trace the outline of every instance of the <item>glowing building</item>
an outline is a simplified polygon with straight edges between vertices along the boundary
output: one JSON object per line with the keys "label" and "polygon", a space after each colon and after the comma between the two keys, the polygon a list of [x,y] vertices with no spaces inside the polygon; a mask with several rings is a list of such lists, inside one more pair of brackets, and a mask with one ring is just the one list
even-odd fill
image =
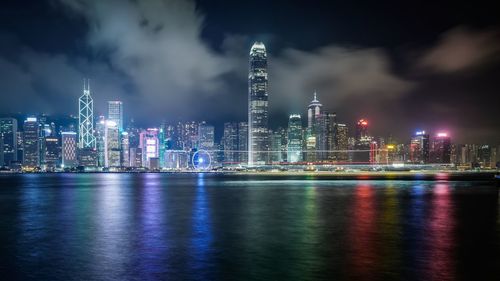
{"label": "glowing building", "polygon": [[123,132],[123,105],[122,101],[108,101],[108,120],[115,122],[118,126],[119,132]]}
{"label": "glowing building", "polygon": [[359,164],[370,163],[370,155],[372,139],[368,134],[368,121],[364,119],[360,119],[357,123],[356,128],[354,152],[353,153],[353,162]]}
{"label": "glowing building", "polygon": [[248,139],[249,143],[248,148],[248,165],[262,164],[268,161],[269,138],[268,129],[268,86],[267,57],[266,48],[262,42],[255,42],[251,48],[250,52],[248,84],[249,89],[248,94]]}
{"label": "glowing building", "polygon": [[207,123],[203,122],[199,124],[198,129],[198,147],[199,149],[208,150],[212,150],[214,147],[214,133],[215,129],[214,126],[206,124]]}
{"label": "glowing building", "polygon": [[33,117],[29,117],[24,121],[23,146],[23,166],[31,168],[39,167],[40,163],[40,159],[39,124],[37,118]]}
{"label": "glowing building", "polygon": [[69,167],[74,167],[78,166],[77,155],[77,133],[75,132],[61,132],[61,149],[62,167],[66,168]]}
{"label": "glowing building", "polygon": [[291,163],[300,162],[302,161],[302,141],[303,143],[302,134],[302,125],[301,116],[298,114],[293,114],[289,116],[288,129],[288,134],[287,157],[287,162]]}
{"label": "glowing building", "polygon": [[97,159],[97,163],[98,167],[105,167],[105,137],[106,125],[106,121],[104,116],[99,116],[99,120],[96,125],[96,143]]}
{"label": "glowing building", "polygon": [[234,164],[238,162],[238,152],[237,154],[238,148],[238,123],[230,122],[226,122],[228,123],[224,123],[223,141],[224,153],[224,164]]}
{"label": "glowing building", "polygon": [[121,163],[120,158],[121,155],[120,150],[120,138],[118,125],[115,121],[107,120],[105,123],[104,146],[104,158],[105,156],[104,163],[106,168],[115,167],[120,167]]}
{"label": "glowing building", "polygon": [[342,124],[338,123],[335,126],[334,138],[335,148],[336,151],[335,156],[336,160],[341,161],[347,161],[348,159],[348,155],[347,150],[349,149],[348,134],[348,128],[346,124]]}
{"label": "glowing building", "polygon": [[49,136],[44,139],[45,144],[44,148],[45,170],[47,170],[51,171],[55,169],[58,164],[59,160],[59,154],[60,156],[59,149],[59,141],[57,137]]}
{"label": "glowing building", "polygon": [[15,118],[0,118],[0,137],[3,141],[3,144],[0,149],[3,153],[3,161],[0,161],[0,166],[5,165],[10,166],[12,162],[17,162],[18,158],[17,153],[18,148],[17,143],[18,123]]}
{"label": "glowing building", "polygon": [[447,164],[451,163],[451,139],[448,133],[442,132],[438,132],[433,139],[432,137],[430,156],[432,163]]}
{"label": "glowing building", "polygon": [[417,131],[414,136],[412,136],[410,143],[410,161],[413,163],[419,163],[421,164],[429,162],[429,135],[424,131]]}
{"label": "glowing building", "polygon": [[316,124],[318,117],[321,115],[322,111],[322,105],[317,98],[317,94],[315,91],[313,95],[313,99],[310,103],[307,110],[308,114],[308,125],[307,127],[313,131]]}
{"label": "glowing building", "polygon": [[159,129],[155,128],[148,128],[148,129],[140,133],[140,147],[142,151],[142,163],[144,167],[151,168],[150,158],[159,158],[159,140],[158,135]]}
{"label": "glowing building", "polygon": [[79,141],[78,146],[81,148],[96,148],[96,139],[94,135],[94,130],[93,123],[94,125],[93,104],[93,100],[90,93],[89,79],[86,84],[84,79],[83,95],[79,99]]}
{"label": "glowing building", "polygon": [[239,122],[238,125],[238,155],[237,160],[241,163],[248,163],[248,152],[247,154],[248,148],[248,135],[249,137],[248,130],[248,123],[246,122]]}
{"label": "glowing building", "polygon": [[121,166],[124,167],[129,167],[130,165],[130,154],[129,156],[130,151],[130,147],[129,136],[127,132],[122,132],[121,135]]}

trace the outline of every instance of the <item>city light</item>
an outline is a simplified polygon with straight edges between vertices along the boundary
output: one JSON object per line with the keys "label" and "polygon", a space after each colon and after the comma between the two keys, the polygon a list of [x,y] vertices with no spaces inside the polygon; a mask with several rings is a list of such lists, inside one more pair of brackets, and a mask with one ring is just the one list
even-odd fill
{"label": "city light", "polygon": [[437,137],[447,137],[448,135],[448,133],[444,132],[439,132],[438,134],[437,132]]}

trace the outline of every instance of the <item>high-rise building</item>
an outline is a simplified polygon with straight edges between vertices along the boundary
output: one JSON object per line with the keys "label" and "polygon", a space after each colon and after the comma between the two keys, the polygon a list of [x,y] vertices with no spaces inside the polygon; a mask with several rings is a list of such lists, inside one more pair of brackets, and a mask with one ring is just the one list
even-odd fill
{"label": "high-rise building", "polygon": [[248,139],[249,143],[248,148],[248,165],[261,164],[267,162],[269,144],[268,125],[268,86],[267,57],[266,48],[262,42],[255,42],[250,51],[248,84],[249,88],[248,99],[248,129],[249,135]]}
{"label": "high-rise building", "polygon": [[150,168],[152,167],[150,161],[151,158],[159,158],[159,142],[158,135],[159,129],[155,128],[149,128],[140,133],[140,147],[142,150],[142,163],[144,167]]}
{"label": "high-rise building", "polygon": [[84,82],[83,95],[79,99],[79,136],[79,148],[96,148],[96,140],[94,134],[94,129],[93,100],[90,93],[89,79],[85,84],[85,79]]}
{"label": "high-rise building", "polygon": [[335,150],[335,143],[334,139],[336,119],[336,113],[321,112],[319,116],[316,117],[316,148],[318,152],[317,155],[317,160],[322,161],[329,161],[334,160],[335,156],[333,151]]}
{"label": "high-rise building", "polygon": [[348,132],[348,128],[346,124],[337,123],[335,126],[334,139],[336,153],[335,154],[335,159],[338,161],[347,161],[348,159],[348,155],[347,150],[349,149]]}
{"label": "high-rise building", "polygon": [[129,167],[130,165],[130,154],[129,156],[130,151],[130,147],[129,136],[127,132],[122,132],[121,135],[121,166],[124,167]]}
{"label": "high-rise building", "polygon": [[317,94],[315,91],[313,95],[313,99],[310,103],[307,110],[308,114],[308,125],[307,127],[311,129],[314,133],[314,128],[316,124],[317,118],[321,115],[322,111],[322,105],[317,98]]}
{"label": "high-rise building", "polygon": [[78,150],[78,164],[86,169],[95,170],[98,166],[98,160],[97,149],[93,148],[84,148]]}
{"label": "high-rise building", "polygon": [[60,154],[59,139],[53,136],[49,136],[44,139],[45,144],[44,149],[45,169],[50,171],[54,170],[57,166],[59,162]]}
{"label": "high-rise building", "polygon": [[293,114],[289,116],[288,129],[288,133],[287,156],[287,162],[292,163],[298,162],[302,161],[302,125],[301,116],[298,114]]}
{"label": "high-rise building", "polygon": [[96,125],[96,132],[95,137],[96,141],[97,161],[98,168],[99,167],[105,167],[105,152],[106,154],[105,147],[106,147],[105,143],[106,125],[106,121],[104,116],[99,116],[99,119]]}
{"label": "high-rise building", "polygon": [[198,139],[198,123],[194,121],[188,122],[180,122],[177,124],[176,143],[176,147],[182,150],[189,151],[196,147]]}
{"label": "high-rise building", "polygon": [[62,166],[65,168],[78,166],[77,155],[77,133],[75,132],[61,132],[61,144],[62,150],[61,154],[62,162]]}
{"label": "high-rise building", "polygon": [[16,162],[18,160],[17,153],[18,148],[17,143],[18,124],[16,118],[0,118],[0,138],[3,139],[3,144],[0,148],[3,153],[3,161],[0,162],[0,166],[3,165],[10,166],[12,162]]}
{"label": "high-rise building", "polygon": [[224,123],[223,141],[224,153],[224,163],[229,164],[233,164],[238,162],[238,152],[237,154],[238,148],[238,123],[232,122]]}
{"label": "high-rise building", "polygon": [[430,162],[429,161],[429,134],[428,134],[424,131],[417,131],[414,136],[412,136],[410,144],[410,161],[413,163],[421,163],[421,164]]}
{"label": "high-rise building", "polygon": [[105,151],[104,156],[105,157],[104,162],[106,168],[113,167],[120,167],[121,164],[120,139],[118,124],[115,122],[108,119],[105,123],[105,127],[104,144],[105,146],[104,151]]}
{"label": "high-rise building", "polygon": [[449,164],[451,160],[451,139],[447,132],[440,132],[432,139],[430,155],[431,153],[431,162],[434,163],[445,164]]}
{"label": "high-rise building", "polygon": [[353,154],[353,161],[357,164],[361,164],[370,163],[370,158],[372,138],[368,134],[368,121],[364,119],[360,119],[357,123],[356,127],[355,144]]}
{"label": "high-rise building", "polygon": [[129,156],[130,158],[130,167],[139,168],[143,166],[142,163],[142,150],[141,148],[131,147]]}
{"label": "high-rise building", "polygon": [[108,120],[115,122],[118,126],[119,132],[123,132],[123,105],[122,101],[108,101]]}
{"label": "high-rise building", "polygon": [[214,126],[206,124],[207,123],[203,122],[199,124],[198,129],[198,136],[199,142],[198,147],[199,149],[208,150],[212,150],[214,147],[214,133],[215,129]]}
{"label": "high-rise building", "polygon": [[248,163],[248,123],[246,122],[239,122],[238,125],[238,146],[237,151],[238,149],[237,160],[241,163]]}
{"label": "high-rise building", "polygon": [[33,168],[40,166],[40,158],[39,125],[38,121],[36,117],[28,117],[24,122],[23,147],[23,166]]}

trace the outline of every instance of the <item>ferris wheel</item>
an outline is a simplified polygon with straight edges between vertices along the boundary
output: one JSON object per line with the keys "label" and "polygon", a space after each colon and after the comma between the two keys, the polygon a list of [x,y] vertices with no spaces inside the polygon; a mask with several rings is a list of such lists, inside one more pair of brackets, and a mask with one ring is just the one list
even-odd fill
{"label": "ferris wheel", "polygon": [[211,157],[209,153],[207,151],[203,150],[197,150],[193,155],[191,161],[192,159],[192,164],[195,170],[209,170],[211,165]]}

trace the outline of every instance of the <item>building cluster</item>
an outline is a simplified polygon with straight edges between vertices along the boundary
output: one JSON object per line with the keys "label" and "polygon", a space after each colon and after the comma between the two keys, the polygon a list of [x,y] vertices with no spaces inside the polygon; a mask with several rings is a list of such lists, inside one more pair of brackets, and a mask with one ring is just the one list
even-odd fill
{"label": "building cluster", "polygon": [[[267,54],[263,43],[257,41],[250,49],[248,84],[248,121],[224,123],[222,138],[215,141],[215,127],[205,122],[194,122],[163,123],[159,126],[150,128],[137,128],[132,121],[125,124],[123,103],[119,101],[108,101],[107,116],[94,116],[94,107],[89,82],[84,80],[83,95],[78,99],[79,109],[78,118],[73,118],[69,125],[56,126],[57,122],[45,116],[30,116],[21,120],[13,117],[0,118],[0,166],[14,170],[36,171],[81,170],[174,170],[195,169],[201,161],[210,161],[202,167],[256,167],[264,165],[325,164],[345,164],[376,165],[400,163],[417,164],[454,164],[465,168],[494,167],[497,163],[497,147],[489,145],[453,144],[447,132],[438,132],[432,135],[424,131],[419,131],[400,144],[391,138],[376,137],[369,134],[369,120],[361,119],[352,127],[337,121],[337,114],[324,108],[315,91],[307,110],[305,121],[299,113],[289,115],[287,127],[269,129],[269,118]],[[207,159],[195,158],[199,151],[204,151]]]}

